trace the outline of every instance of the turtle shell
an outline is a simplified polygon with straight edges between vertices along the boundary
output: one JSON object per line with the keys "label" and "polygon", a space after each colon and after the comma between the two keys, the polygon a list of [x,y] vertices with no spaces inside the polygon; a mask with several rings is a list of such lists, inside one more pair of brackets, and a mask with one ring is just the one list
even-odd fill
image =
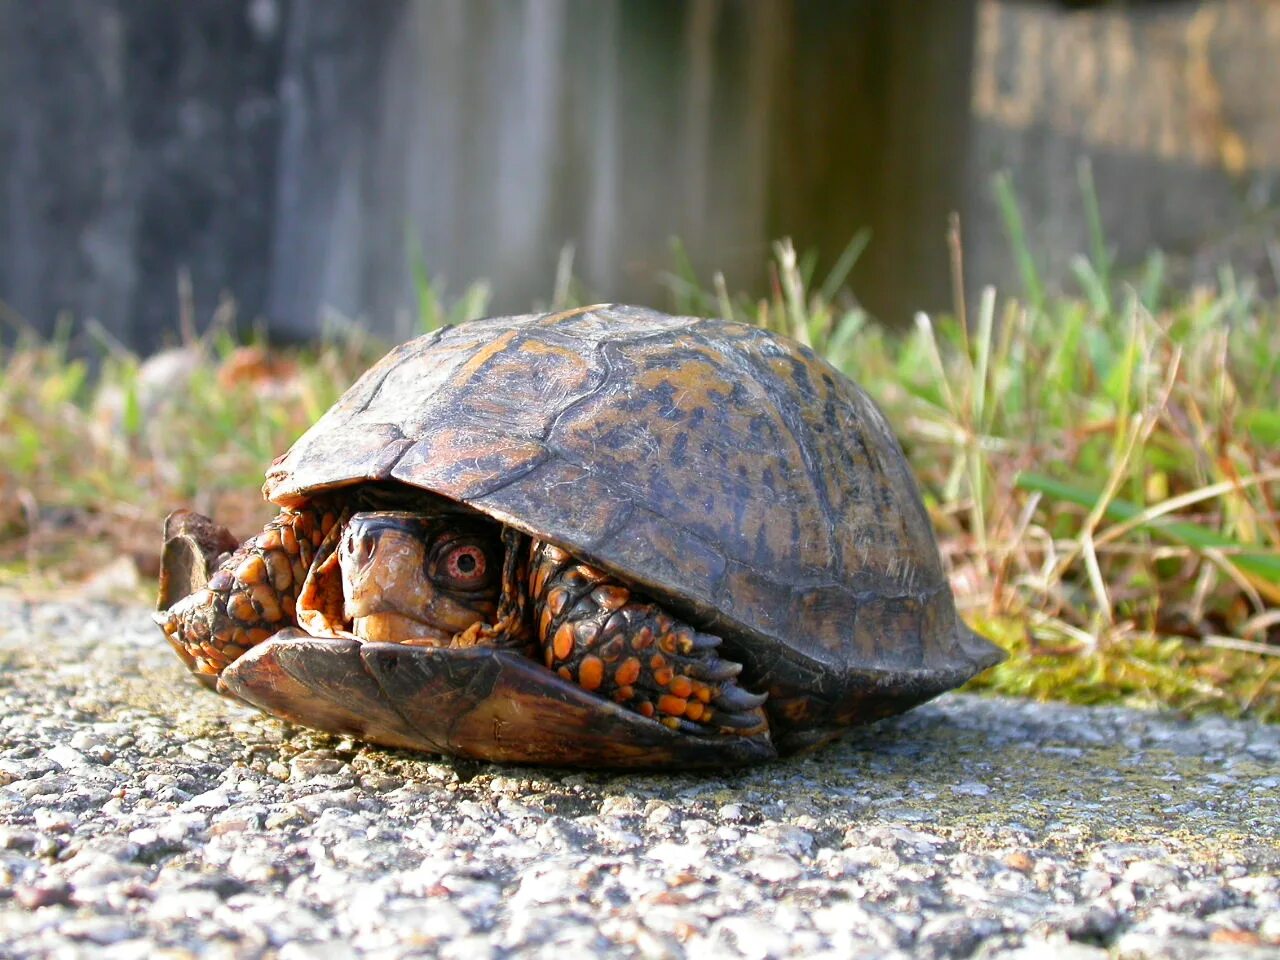
{"label": "turtle shell", "polygon": [[281,506],[295,505],[322,491],[368,482],[397,481],[459,501],[627,579],[697,626],[724,637],[726,654],[744,663],[743,685],[769,691],[771,719],[780,750],[793,749],[828,738],[844,726],[894,713],[957,685],[1000,658],[998,650],[959,621],[927,514],[906,460],[884,417],[863,391],[805,346],[755,327],[720,320],[670,316],[642,308],[606,305],[559,313],[485,319],[435,331],[397,347],[361,377],[269,470],[263,493]]}

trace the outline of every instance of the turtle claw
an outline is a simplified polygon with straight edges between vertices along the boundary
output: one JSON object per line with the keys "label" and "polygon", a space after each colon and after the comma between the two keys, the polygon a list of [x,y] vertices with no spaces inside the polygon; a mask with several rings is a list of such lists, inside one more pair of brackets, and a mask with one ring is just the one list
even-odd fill
{"label": "turtle claw", "polygon": [[741,664],[716,657],[710,657],[705,660],[689,659],[681,663],[682,672],[691,678],[707,682],[718,683],[729,681],[735,679],[743,669]]}
{"label": "turtle claw", "polygon": [[702,652],[714,650],[721,645],[722,639],[718,636],[699,632],[695,632],[692,636],[692,650]]}
{"label": "turtle claw", "polygon": [[[712,702],[718,710],[738,713],[758,710],[768,699],[767,693],[753,694],[734,684],[730,686],[724,686],[713,699]],[[717,719],[722,716],[717,713]]]}

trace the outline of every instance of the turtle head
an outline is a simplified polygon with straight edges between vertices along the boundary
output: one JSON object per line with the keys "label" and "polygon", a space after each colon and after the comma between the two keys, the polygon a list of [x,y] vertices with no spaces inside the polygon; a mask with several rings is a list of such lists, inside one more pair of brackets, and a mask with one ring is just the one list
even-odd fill
{"label": "turtle head", "polygon": [[494,620],[502,587],[503,545],[497,526],[474,516],[446,513],[435,515],[396,511],[357,512],[348,519],[338,549],[345,615],[357,636],[370,641],[410,642],[425,645],[448,645],[453,637],[471,627]]}

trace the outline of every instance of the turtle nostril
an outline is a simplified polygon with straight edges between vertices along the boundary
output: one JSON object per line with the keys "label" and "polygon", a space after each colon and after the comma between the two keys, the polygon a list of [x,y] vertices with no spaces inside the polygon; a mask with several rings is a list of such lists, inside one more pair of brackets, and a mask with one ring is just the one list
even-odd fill
{"label": "turtle nostril", "polygon": [[376,537],[364,532],[354,531],[348,535],[346,542],[346,549],[349,556],[358,566],[362,567],[370,562],[374,555],[376,548]]}

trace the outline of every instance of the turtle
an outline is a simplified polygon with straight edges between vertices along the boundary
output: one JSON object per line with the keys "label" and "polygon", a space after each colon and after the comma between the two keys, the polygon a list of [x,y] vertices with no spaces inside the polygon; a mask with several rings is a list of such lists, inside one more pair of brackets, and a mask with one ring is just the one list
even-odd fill
{"label": "turtle", "polygon": [[854,726],[901,712],[963,682],[1003,658],[1000,650],[960,620],[925,506],[901,447],[881,412],[862,390],[807,346],[755,326],[720,319],[671,316],[638,306],[600,305],[551,313],[489,318],[441,328],[397,346],[370,369],[267,470],[263,493],[281,512],[243,544],[209,518],[181,510],[166,521],[157,623],[186,665],[206,685],[288,721],[382,745],[487,761],[607,768],[710,768],[765,760],[815,748]]}

